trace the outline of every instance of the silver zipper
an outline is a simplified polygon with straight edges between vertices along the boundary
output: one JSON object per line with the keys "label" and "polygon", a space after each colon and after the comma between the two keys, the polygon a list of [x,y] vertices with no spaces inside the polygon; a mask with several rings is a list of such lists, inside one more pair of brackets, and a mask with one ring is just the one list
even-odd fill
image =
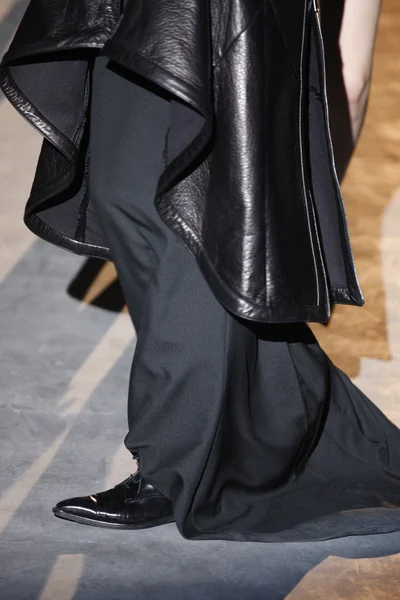
{"label": "silver zipper", "polygon": [[313,4],[314,10],[316,13],[319,13],[320,9],[319,2],[319,0],[313,0]]}
{"label": "silver zipper", "polygon": [[[317,289],[317,296],[316,300],[317,306],[320,306],[320,292],[319,277],[311,225],[310,213],[308,203],[309,199],[305,180],[304,171],[305,167],[304,163],[303,146],[303,102],[304,86],[303,69],[305,45],[306,29],[309,3],[305,1],[305,7],[303,21],[303,27],[301,53],[300,64],[300,90],[299,113],[299,132],[300,154],[302,185],[309,232],[311,249],[312,251]],[[314,233],[318,236],[318,231]]]}
{"label": "silver zipper", "polygon": [[[350,237],[348,229],[346,211],[341,191],[339,179],[337,173],[334,156],[334,152],[329,119],[329,109],[327,93],[325,55],[323,38],[320,21],[318,17],[316,17],[317,28],[319,41],[319,46],[322,69],[323,88],[322,90],[323,102],[325,113],[326,131],[329,150],[336,189],[337,194],[344,218],[344,224],[346,239],[348,244],[348,248],[352,262],[352,268],[361,300],[364,300],[355,265],[354,258],[350,241]],[[317,0],[313,0],[314,7],[317,4]]]}

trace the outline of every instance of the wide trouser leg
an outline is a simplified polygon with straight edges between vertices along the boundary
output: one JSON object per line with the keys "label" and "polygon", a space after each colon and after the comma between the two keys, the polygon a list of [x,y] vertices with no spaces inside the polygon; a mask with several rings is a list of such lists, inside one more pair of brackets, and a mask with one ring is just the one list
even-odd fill
{"label": "wide trouser leg", "polygon": [[132,83],[128,73],[122,73],[118,66],[110,64],[107,58],[98,58],[94,68],[92,89],[90,159],[90,196],[112,252],[129,311],[136,327],[140,324],[148,282],[166,248],[166,229],[158,216],[154,203],[157,184],[163,168],[163,156],[169,118],[170,105],[168,100]]}
{"label": "wide trouser leg", "polygon": [[[371,525],[374,532],[400,526],[400,510],[380,508],[386,504],[400,504],[400,447],[398,430],[330,363],[306,325],[268,326],[246,323],[230,315],[214,297],[203,278],[194,258],[161,220],[153,204],[157,181],[161,172],[164,142],[169,120],[169,101],[108,70],[101,62],[95,69],[91,137],[91,195],[110,245],[131,314],[139,313],[138,340],[132,368],[129,396],[129,433],[126,439],[127,448],[140,454],[142,471],[156,487],[173,501],[178,529],[187,537],[264,540],[297,539],[318,539],[359,533]],[[361,510],[367,506],[376,512]]]}

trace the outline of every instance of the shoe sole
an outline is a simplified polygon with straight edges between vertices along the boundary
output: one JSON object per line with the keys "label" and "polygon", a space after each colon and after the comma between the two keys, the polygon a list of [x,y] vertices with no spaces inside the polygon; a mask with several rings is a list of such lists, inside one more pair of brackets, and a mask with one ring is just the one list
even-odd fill
{"label": "shoe sole", "polygon": [[175,522],[174,517],[165,517],[146,522],[146,523],[133,524],[113,523],[109,523],[95,520],[71,514],[55,507],[52,511],[55,516],[61,519],[96,527],[105,528],[116,529],[139,530],[151,528]]}

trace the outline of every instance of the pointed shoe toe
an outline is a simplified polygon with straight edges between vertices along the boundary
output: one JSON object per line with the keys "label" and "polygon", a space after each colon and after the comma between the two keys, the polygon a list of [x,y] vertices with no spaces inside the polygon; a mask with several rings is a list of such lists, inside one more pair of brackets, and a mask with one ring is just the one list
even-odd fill
{"label": "pointed shoe toe", "polygon": [[92,495],[67,499],[60,502],[53,508],[54,515],[62,519],[99,527],[122,529],[144,529],[173,522],[174,520],[171,502],[142,478],[140,474],[136,474],[109,490]]}
{"label": "pointed shoe toe", "polygon": [[97,499],[93,496],[86,496],[82,497],[79,497],[67,499],[59,502],[53,509],[53,513],[57,516],[71,520],[76,520],[76,517],[95,519],[97,515]]}

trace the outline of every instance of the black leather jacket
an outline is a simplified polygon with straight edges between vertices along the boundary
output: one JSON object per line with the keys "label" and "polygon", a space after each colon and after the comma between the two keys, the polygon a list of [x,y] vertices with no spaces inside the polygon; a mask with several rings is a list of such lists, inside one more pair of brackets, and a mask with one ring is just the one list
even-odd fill
{"label": "black leather jacket", "polygon": [[342,199],[335,170],[328,122],[323,51],[315,0],[128,0],[121,16],[121,0],[69,0],[67,11],[62,0],[33,0],[0,67],[1,88],[16,108],[45,138],[24,220],[30,229],[48,241],[81,254],[109,258],[109,252],[95,218],[86,187],[88,164],[86,157],[90,143],[86,115],[91,90],[89,70],[99,51],[169,91],[173,95],[167,162],[160,182],[156,201],[160,215],[192,251],[216,296],[232,313],[248,319],[266,322],[327,321],[333,302],[361,305],[363,301],[355,273]]}

